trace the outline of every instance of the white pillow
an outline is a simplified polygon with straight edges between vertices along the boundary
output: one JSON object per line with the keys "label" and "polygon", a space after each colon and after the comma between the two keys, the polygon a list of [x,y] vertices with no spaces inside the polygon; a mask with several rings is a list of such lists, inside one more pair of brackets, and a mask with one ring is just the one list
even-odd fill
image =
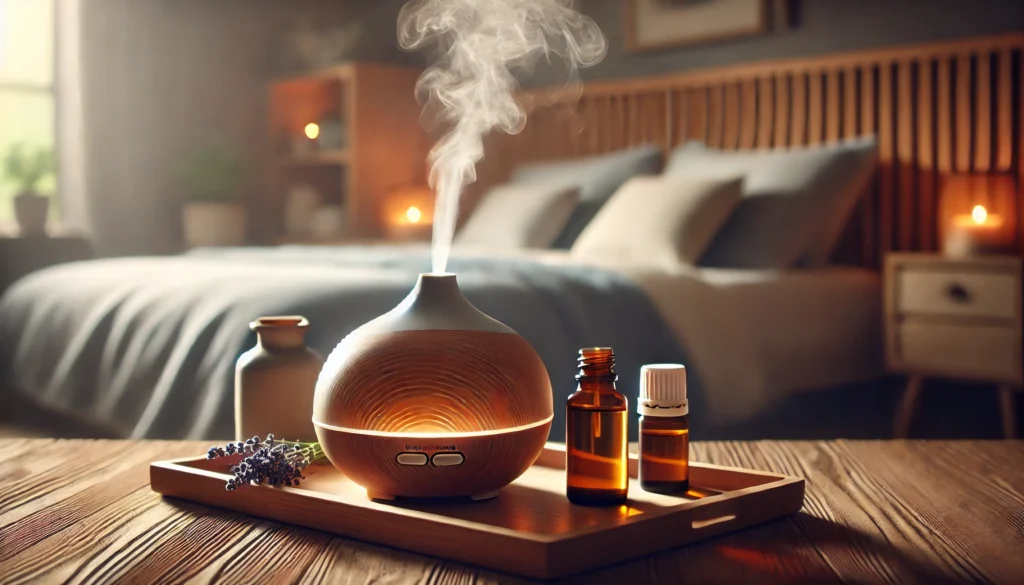
{"label": "white pillow", "polygon": [[571,249],[572,257],[607,259],[637,264],[671,265],[696,263],[710,242],[741,200],[743,178],[739,177],[724,179],[694,179],[661,176],[657,177],[635,177],[621,186],[584,230]]}
{"label": "white pillow", "polygon": [[562,184],[505,184],[490,188],[455,238],[454,243],[459,246],[476,245],[509,248],[545,248],[550,246],[564,227],[579,201],[579,187]]}

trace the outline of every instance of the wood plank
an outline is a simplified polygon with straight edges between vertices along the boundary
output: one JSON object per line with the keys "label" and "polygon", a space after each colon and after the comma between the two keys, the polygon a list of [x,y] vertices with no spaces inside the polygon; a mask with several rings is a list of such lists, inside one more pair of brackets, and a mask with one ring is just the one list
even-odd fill
{"label": "wood plank", "polygon": [[784,148],[789,146],[790,116],[791,109],[790,92],[790,76],[775,76],[775,117],[774,121],[775,127],[774,148]]}
{"label": "wood plank", "polygon": [[613,96],[612,103],[612,117],[610,139],[608,146],[608,150],[617,150],[623,148],[628,145],[628,114],[626,101],[628,96],[625,95]]}
{"label": "wood plank", "polygon": [[[873,181],[872,189],[863,200],[861,220],[862,248],[862,259],[872,265],[876,265],[881,251],[878,246],[877,235],[878,230],[877,225],[876,212],[881,194],[881,171],[882,161],[880,159]],[[876,115],[876,101],[877,97],[875,89],[876,68],[870,64],[862,68],[860,72],[860,83],[861,93],[860,130],[862,134],[878,135]]]}
{"label": "wood plank", "polygon": [[628,113],[625,122],[625,134],[627,137],[626,145],[638,145],[643,139],[641,134],[643,127],[640,117],[640,95],[636,93],[632,93],[625,96]]}
{"label": "wood plank", "polygon": [[757,96],[758,108],[757,141],[756,148],[765,149],[772,148],[772,144],[774,130],[773,125],[773,113],[775,109],[774,98],[775,94],[774,81],[771,77],[762,77],[758,79],[758,92]]}
{"label": "wood plank", "polygon": [[946,58],[938,59],[936,92],[937,106],[937,169],[942,173],[949,173],[953,168],[953,118],[952,95],[953,91],[952,72],[952,65],[950,60]]}
{"label": "wood plank", "polygon": [[860,130],[858,124],[859,120],[858,115],[859,111],[858,90],[858,69],[854,67],[850,67],[844,70],[843,77],[844,96],[843,99],[843,134],[845,138],[849,139],[860,135]]}
{"label": "wood plank", "polygon": [[754,148],[758,127],[758,103],[757,80],[751,79],[743,82],[741,88],[741,111],[739,117],[740,133],[739,144],[739,148],[744,149],[750,149]]}
{"label": "wood plank", "polygon": [[708,143],[709,125],[709,89],[705,87],[699,87],[691,90],[690,97],[690,101],[689,120],[688,125],[690,130],[689,137],[692,140]]}
{"label": "wood plank", "polygon": [[1013,123],[1013,81],[1012,74],[1013,54],[1009,49],[998,52],[997,109],[997,121],[996,125],[997,135],[996,163],[995,167],[998,172],[1008,172],[1012,166],[1014,142]]}
{"label": "wood plank", "polygon": [[973,134],[972,129],[972,95],[971,56],[967,54],[960,54],[956,60],[956,100],[955,104],[956,118],[956,134],[955,138],[956,150],[956,171],[961,172],[969,172],[971,168],[971,158]]}
{"label": "wood plank", "polygon": [[[1017,182],[1018,188],[1024,187],[1024,139],[1020,138],[1024,135],[1024,95],[1018,94],[1017,104],[1018,110],[1016,134],[1017,138],[1016,148],[1018,156],[1017,173]],[[1024,207],[1018,197],[1017,201],[1018,211],[1018,228],[1017,237],[1020,256],[1024,257],[1024,235],[1021,234],[1020,226],[1024,226]],[[1018,78],[1024,85],[1024,54],[1018,58]],[[1024,88],[1019,91],[1024,92]]]}
{"label": "wood plank", "polygon": [[597,98],[589,98],[587,101],[586,120],[588,131],[587,150],[588,154],[594,154],[600,151],[602,141],[601,132],[601,101]]}
{"label": "wood plank", "polygon": [[840,71],[837,69],[832,69],[827,73],[826,96],[826,141],[830,143],[838,142],[840,138],[841,117],[840,113],[842,97],[840,86]]}
{"label": "wood plank", "polygon": [[821,72],[813,72],[809,74],[808,120],[807,124],[808,130],[808,134],[807,143],[811,145],[820,144],[823,138],[824,120],[824,86]]}
{"label": "wood plank", "polygon": [[977,56],[976,61],[976,79],[974,85],[975,102],[974,107],[975,120],[973,124],[975,133],[974,142],[974,171],[980,173],[987,173],[992,165],[992,120],[991,64],[990,57],[986,52]]}
{"label": "wood plank", "polygon": [[[671,550],[569,579],[567,583],[624,583],[705,582],[920,583],[985,582],[1013,584],[1024,571],[1024,520],[1016,511],[1024,508],[1024,468],[1018,465],[1022,443],[1009,441],[840,441],[819,442],[696,442],[691,445],[691,460],[805,477],[808,483],[802,513],[692,546]],[[507,575],[177,501],[163,500],[144,486],[145,461],[205,451],[206,443],[76,442],[71,448],[76,454],[128,452],[133,460],[118,478],[143,488],[131,490],[119,481],[97,482],[25,517],[33,526],[33,544],[0,562],[3,580],[79,583],[213,581],[235,583],[274,581],[312,583],[388,581],[394,583],[433,582],[520,583]],[[948,477],[971,477],[969,491]],[[0,450],[0,466],[7,458]],[[25,530],[3,526],[0,530]]]}
{"label": "wood plank", "polygon": [[917,114],[917,159],[919,164],[918,185],[919,190],[918,207],[921,220],[918,224],[919,242],[922,250],[934,250],[937,246],[937,218],[936,213],[938,197],[935,160],[936,156],[936,144],[934,139],[935,113],[935,98],[933,78],[933,62],[930,60],[919,63],[917,79],[918,89]]}
{"label": "wood plank", "polygon": [[740,136],[740,87],[735,83],[727,83],[724,88],[723,142],[722,145],[724,149],[734,150],[738,147]]}
{"label": "wood plank", "polygon": [[600,138],[598,147],[596,153],[606,152],[612,149],[614,145],[616,127],[614,123],[614,119],[613,96],[604,96],[598,100],[598,126]]}
{"label": "wood plank", "polygon": [[724,101],[724,89],[722,85],[715,84],[709,88],[708,97],[708,130],[707,141],[708,145],[714,148],[722,148],[724,137],[725,106]]}
{"label": "wood plank", "polygon": [[805,74],[797,74],[792,77],[792,89],[791,127],[789,138],[789,144],[792,146],[802,146],[808,144],[807,127],[808,113],[807,78]]}
{"label": "wood plank", "polygon": [[898,190],[895,195],[898,199],[897,206],[899,217],[897,224],[897,241],[900,250],[914,250],[917,218],[915,211],[917,197],[915,181],[916,170],[915,166],[914,121],[913,64],[909,61],[901,61],[897,67],[898,84],[897,91],[897,146],[898,168]]}
{"label": "wood plank", "polygon": [[676,97],[672,116],[675,123],[676,129],[673,133],[671,146],[675,146],[683,144],[690,139],[690,92],[685,89],[678,89],[673,92]]}
{"label": "wood plank", "polygon": [[893,110],[895,97],[893,86],[893,70],[891,64],[883,64],[879,69],[878,123],[880,178],[878,209],[878,241],[882,252],[893,250],[892,236],[894,229],[893,221],[895,171],[896,159],[895,155],[894,114]]}

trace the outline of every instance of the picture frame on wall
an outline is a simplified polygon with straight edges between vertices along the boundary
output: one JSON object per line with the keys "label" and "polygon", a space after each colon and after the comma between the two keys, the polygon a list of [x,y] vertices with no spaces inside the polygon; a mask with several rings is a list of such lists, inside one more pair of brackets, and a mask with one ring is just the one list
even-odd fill
{"label": "picture frame on wall", "polygon": [[638,52],[709,43],[741,37],[762,34],[769,30],[770,8],[768,0],[626,0],[624,20],[626,47],[630,52]]}

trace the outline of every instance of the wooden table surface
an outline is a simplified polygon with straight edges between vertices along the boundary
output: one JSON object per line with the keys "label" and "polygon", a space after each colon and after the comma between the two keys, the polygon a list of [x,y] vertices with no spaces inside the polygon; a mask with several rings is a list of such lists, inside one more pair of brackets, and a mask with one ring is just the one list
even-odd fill
{"label": "wooden table surface", "polygon": [[[949,583],[972,582],[1024,583],[1024,441],[897,442],[839,441],[831,442],[713,442],[692,444],[695,460],[787,473],[808,479],[804,510],[793,517],[566,580],[573,583]],[[33,581],[87,583],[133,582],[304,583],[523,583],[521,579],[428,557],[164,498],[148,489],[148,465],[150,461],[203,454],[209,443],[10,439],[0,445],[0,583]]]}

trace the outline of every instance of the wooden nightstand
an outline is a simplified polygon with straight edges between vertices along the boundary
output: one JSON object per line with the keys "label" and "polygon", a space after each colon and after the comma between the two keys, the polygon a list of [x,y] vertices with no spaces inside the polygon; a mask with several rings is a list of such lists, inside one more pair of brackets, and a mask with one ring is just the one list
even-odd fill
{"label": "wooden nightstand", "polygon": [[908,253],[892,253],[885,258],[885,325],[887,366],[890,371],[910,374],[909,380],[896,414],[894,433],[899,438],[906,437],[912,415],[921,392],[923,378],[929,376],[988,382],[997,385],[1004,436],[1008,438],[1016,437],[1015,393],[1022,385],[1022,262],[1020,258],[996,256],[953,259],[939,255]]}
{"label": "wooden nightstand", "polygon": [[0,295],[15,281],[31,272],[56,264],[88,259],[92,257],[91,245],[85,238],[77,236],[29,237],[18,237],[0,236]]}

